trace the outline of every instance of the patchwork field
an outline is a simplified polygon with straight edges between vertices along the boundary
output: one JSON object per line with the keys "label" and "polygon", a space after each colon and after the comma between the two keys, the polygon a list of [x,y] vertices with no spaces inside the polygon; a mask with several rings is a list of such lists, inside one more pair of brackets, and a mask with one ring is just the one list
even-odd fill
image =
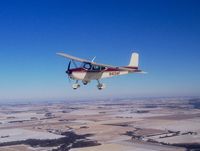
{"label": "patchwork field", "polygon": [[91,100],[93,101],[51,103],[17,104],[5,104],[0,106],[0,151],[43,151],[47,150],[58,151],[130,151],[173,151],[196,150],[200,149],[200,99],[184,98],[152,98],[150,99],[125,99],[110,101],[109,100],[99,101]]}

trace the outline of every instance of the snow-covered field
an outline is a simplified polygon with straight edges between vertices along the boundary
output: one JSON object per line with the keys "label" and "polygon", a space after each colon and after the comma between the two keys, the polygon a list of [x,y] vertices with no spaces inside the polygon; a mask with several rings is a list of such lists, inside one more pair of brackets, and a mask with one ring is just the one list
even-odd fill
{"label": "snow-covered field", "polygon": [[63,136],[50,133],[46,132],[41,132],[29,130],[23,129],[16,128],[18,129],[4,129],[0,130],[0,143],[5,142],[19,141],[29,139],[57,139],[63,137]]}
{"label": "snow-covered field", "polygon": [[[169,143],[200,143],[200,109],[191,108],[191,104],[187,104],[187,98],[185,102],[181,100],[154,100],[154,102],[150,100],[134,102],[130,100],[129,103],[125,102],[110,102],[107,104],[73,104],[73,106],[64,103],[58,104],[40,104],[32,106],[30,105],[0,107],[0,143],[25,140],[30,139],[57,139],[64,136],[58,135],[62,132],[72,131],[79,135],[91,134],[86,138],[96,141],[102,145],[88,147],[84,146],[80,148],[72,149],[69,151],[151,151],[169,151],[186,150],[182,147],[177,147],[170,145],[162,145],[153,141]],[[25,151],[42,150],[49,150],[54,147],[48,145],[49,149],[41,147],[31,148],[27,145],[18,145],[0,147],[0,151],[8,150],[19,151],[14,148],[19,147],[17,148],[23,147]],[[50,133],[50,131],[51,131],[57,134]]]}
{"label": "snow-covered field", "polygon": [[173,144],[174,143],[199,143],[200,141],[200,135],[178,135],[180,136],[176,136],[164,138],[156,138],[150,137],[159,142],[169,143]]}

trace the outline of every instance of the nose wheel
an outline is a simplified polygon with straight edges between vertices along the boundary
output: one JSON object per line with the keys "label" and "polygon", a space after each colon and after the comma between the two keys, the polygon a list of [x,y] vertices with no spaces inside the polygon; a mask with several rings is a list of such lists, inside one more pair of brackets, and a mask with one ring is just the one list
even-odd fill
{"label": "nose wheel", "polygon": [[100,83],[98,79],[97,81],[98,83],[97,87],[100,91],[101,90],[107,87],[106,86],[104,83]]}
{"label": "nose wheel", "polygon": [[83,84],[86,85],[90,82],[88,81],[82,81]]}

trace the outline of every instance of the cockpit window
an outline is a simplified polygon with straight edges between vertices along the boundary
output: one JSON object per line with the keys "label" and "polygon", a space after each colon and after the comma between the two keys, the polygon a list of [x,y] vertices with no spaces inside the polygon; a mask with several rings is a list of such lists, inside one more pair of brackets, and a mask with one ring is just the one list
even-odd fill
{"label": "cockpit window", "polygon": [[101,71],[107,69],[105,67],[96,65],[93,65],[89,63],[84,63],[83,66],[84,69],[92,71]]}
{"label": "cockpit window", "polygon": [[101,67],[99,66],[94,65],[92,69],[92,70],[99,71],[101,70]]}
{"label": "cockpit window", "polygon": [[83,66],[83,68],[87,69],[88,70],[92,69],[91,68],[91,64],[87,63],[86,62]]}

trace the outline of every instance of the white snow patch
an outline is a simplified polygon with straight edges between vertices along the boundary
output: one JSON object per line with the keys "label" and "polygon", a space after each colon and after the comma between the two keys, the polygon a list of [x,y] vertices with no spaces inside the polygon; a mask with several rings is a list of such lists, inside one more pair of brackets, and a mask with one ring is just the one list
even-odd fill
{"label": "white snow patch", "polygon": [[0,130],[0,143],[5,142],[19,141],[29,139],[57,139],[65,136],[59,135],[58,135],[46,132],[41,132],[28,130],[16,128],[17,129],[4,129]]}

